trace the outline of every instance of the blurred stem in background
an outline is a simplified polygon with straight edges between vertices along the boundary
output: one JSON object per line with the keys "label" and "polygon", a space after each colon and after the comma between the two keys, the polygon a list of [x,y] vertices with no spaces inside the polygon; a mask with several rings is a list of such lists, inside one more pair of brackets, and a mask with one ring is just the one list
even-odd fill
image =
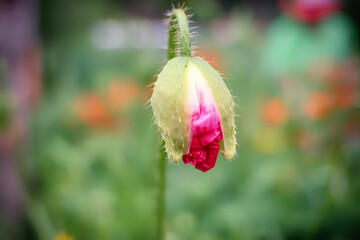
{"label": "blurred stem in background", "polygon": [[[188,21],[188,17],[185,12],[187,9],[181,8],[171,10],[168,14],[169,18],[169,30],[168,53],[168,61],[175,57],[177,53],[180,53],[180,56],[189,57],[191,56],[191,48],[190,35]],[[158,172],[159,176],[158,181],[157,211],[156,234],[156,240],[164,240],[164,226],[165,204],[165,198],[166,176],[166,154],[161,144],[158,167]]]}

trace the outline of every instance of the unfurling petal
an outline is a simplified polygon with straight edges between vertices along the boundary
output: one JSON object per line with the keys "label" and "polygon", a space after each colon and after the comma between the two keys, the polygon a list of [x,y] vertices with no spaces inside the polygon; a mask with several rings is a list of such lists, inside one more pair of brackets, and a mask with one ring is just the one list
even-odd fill
{"label": "unfurling petal", "polygon": [[214,167],[219,150],[219,142],[222,138],[222,134],[221,130],[220,121],[214,102],[212,95],[206,81],[201,73],[195,65],[190,62],[187,71],[187,88],[188,86],[186,107],[185,108],[191,119],[191,143],[189,151],[183,158],[184,164],[189,163],[196,166],[194,167],[204,172]]}

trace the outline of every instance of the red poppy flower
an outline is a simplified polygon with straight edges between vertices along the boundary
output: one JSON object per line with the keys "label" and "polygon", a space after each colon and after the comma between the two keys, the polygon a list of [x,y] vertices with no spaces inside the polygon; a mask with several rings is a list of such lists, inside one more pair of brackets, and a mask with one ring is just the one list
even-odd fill
{"label": "red poppy flower", "polygon": [[340,0],[279,0],[279,6],[282,12],[287,15],[299,21],[314,24],[326,17],[330,16],[338,11],[340,7]]}

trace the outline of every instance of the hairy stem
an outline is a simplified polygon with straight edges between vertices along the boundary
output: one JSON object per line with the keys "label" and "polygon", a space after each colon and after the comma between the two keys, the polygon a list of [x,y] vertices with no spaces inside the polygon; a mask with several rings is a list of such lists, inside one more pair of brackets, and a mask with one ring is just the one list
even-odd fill
{"label": "hairy stem", "polygon": [[[177,53],[180,53],[180,56],[191,56],[191,50],[190,35],[189,30],[188,19],[183,9],[173,9],[170,14],[169,29],[168,56],[168,61],[177,56]],[[166,155],[162,147],[163,143],[161,145],[158,157],[158,169],[157,173],[158,177],[157,202],[156,236],[156,240],[164,240],[164,227],[165,205],[166,175]]]}
{"label": "hairy stem", "polygon": [[157,206],[156,237],[157,240],[163,240],[164,238],[164,225],[165,205],[165,190],[166,184],[165,186],[166,180],[166,155],[163,148],[161,146],[160,148],[158,166],[158,181],[157,202]]}
{"label": "hairy stem", "polygon": [[168,60],[174,58],[179,51],[180,56],[186,56],[191,57],[191,47],[189,27],[187,15],[183,9],[175,9],[170,12],[169,31],[168,54]]}

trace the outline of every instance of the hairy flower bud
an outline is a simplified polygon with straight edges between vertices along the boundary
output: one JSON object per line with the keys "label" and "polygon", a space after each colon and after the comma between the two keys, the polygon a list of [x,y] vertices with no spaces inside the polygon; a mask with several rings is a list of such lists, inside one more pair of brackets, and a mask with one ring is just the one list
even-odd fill
{"label": "hairy flower bud", "polygon": [[206,61],[199,57],[175,57],[169,61],[159,75],[154,87],[151,101],[156,123],[160,130],[165,143],[166,150],[169,158],[178,163],[182,158],[185,163],[195,164],[195,168],[204,172],[215,166],[217,156],[219,149],[226,159],[231,159],[235,153],[236,144],[234,118],[234,104],[230,93],[219,73],[210,66]]}

